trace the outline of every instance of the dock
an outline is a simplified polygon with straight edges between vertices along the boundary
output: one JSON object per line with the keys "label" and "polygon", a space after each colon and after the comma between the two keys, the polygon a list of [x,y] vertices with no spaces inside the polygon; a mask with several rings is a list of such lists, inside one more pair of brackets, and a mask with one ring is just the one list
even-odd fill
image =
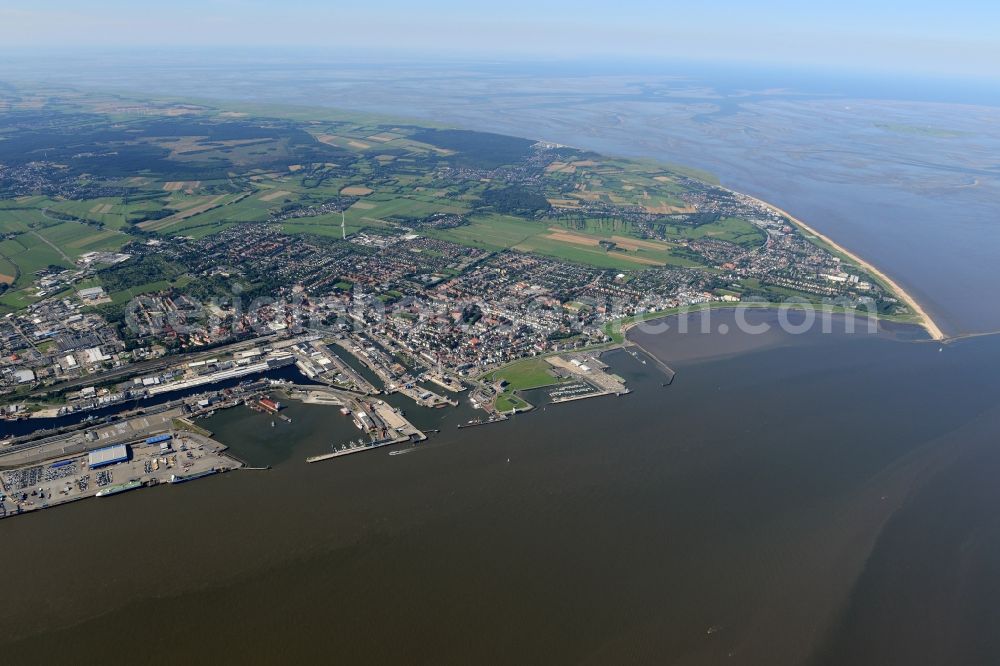
{"label": "dock", "polygon": [[127,457],[98,468],[88,457],[87,451],[66,456],[60,448],[49,450],[50,457],[43,461],[0,471],[0,518],[12,517],[93,497],[107,498],[133,490],[170,483],[176,477],[193,480],[243,467],[243,462],[228,454],[226,445],[205,436],[184,430],[168,430],[159,436],[169,435],[169,448],[157,437],[129,437],[121,440]]}
{"label": "dock", "polygon": [[400,437],[390,440],[373,442],[368,444],[350,444],[341,449],[329,453],[306,458],[306,463],[316,463],[340,457],[402,443],[411,442],[411,437]]}
{"label": "dock", "polygon": [[460,429],[469,428],[493,424],[508,420],[509,417],[505,416],[500,416],[482,420],[475,420],[462,424],[458,424],[456,428]]}
{"label": "dock", "polygon": [[[291,385],[284,388],[289,398],[307,403],[341,406],[341,413],[352,418],[356,426],[363,431],[364,435],[357,443],[349,443],[330,453],[310,457],[306,459],[307,463],[319,462],[395,444],[427,440],[427,436],[406,419],[401,411],[382,400],[327,386],[313,386]],[[365,437],[371,438],[371,443],[362,443]]]}
{"label": "dock", "polygon": [[666,377],[666,381],[662,383],[662,387],[671,385],[676,375],[675,371],[655,355],[648,351],[639,344],[630,340],[628,345],[624,347],[625,351],[644,364],[646,364],[645,360],[639,358],[639,354],[628,347],[634,347],[640,350],[643,356],[652,361],[655,366],[663,372]]}
{"label": "dock", "polygon": [[558,404],[571,402],[575,401],[612,395],[612,393],[608,391],[594,391],[592,392],[581,393],[556,397],[550,399],[550,404]]}

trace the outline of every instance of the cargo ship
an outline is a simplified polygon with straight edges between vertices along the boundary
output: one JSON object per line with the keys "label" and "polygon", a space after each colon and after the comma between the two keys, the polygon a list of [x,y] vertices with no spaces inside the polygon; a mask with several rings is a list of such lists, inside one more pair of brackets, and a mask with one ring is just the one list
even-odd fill
{"label": "cargo ship", "polygon": [[128,482],[111,486],[98,491],[95,496],[98,497],[105,497],[114,495],[136,489],[142,487],[142,483],[138,480],[133,480]]}
{"label": "cargo ship", "polygon": [[213,469],[188,475],[176,474],[171,475],[169,483],[174,484],[181,483],[195,480],[215,474],[218,470]]}

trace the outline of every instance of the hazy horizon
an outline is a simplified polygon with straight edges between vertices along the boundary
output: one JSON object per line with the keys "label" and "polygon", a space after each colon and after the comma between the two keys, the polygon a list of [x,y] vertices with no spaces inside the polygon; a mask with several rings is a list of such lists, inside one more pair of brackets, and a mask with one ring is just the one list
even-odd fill
{"label": "hazy horizon", "polygon": [[274,47],[254,49],[226,45],[214,47],[184,46],[136,48],[128,47],[71,47],[36,49],[0,46],[0,81],[62,84],[93,89],[113,88],[133,94],[164,93],[160,86],[137,86],[130,83],[146,81],[161,83],[181,75],[207,81],[241,71],[274,72],[294,66],[298,72],[313,72],[319,80],[364,74],[370,81],[405,71],[414,76],[431,78],[463,76],[472,79],[504,74],[538,79],[548,77],[643,77],[672,80],[693,86],[707,84],[729,96],[781,92],[793,95],[931,102],[1000,106],[1000,80],[967,77],[861,70],[856,68],[795,64],[773,64],[700,60],[687,58],[591,57],[558,58],[520,55],[484,55],[458,59],[430,51],[373,51],[315,48],[288,48]]}
{"label": "hazy horizon", "polygon": [[413,53],[461,58],[664,61],[677,59],[751,65],[794,64],[801,67],[834,68],[874,74],[891,72],[997,80],[996,62],[1000,61],[1000,7],[978,0],[958,0],[945,13],[931,3],[890,1],[877,4],[848,0],[833,7],[817,7],[779,0],[749,5],[733,0],[719,0],[698,5],[636,1],[615,4],[560,1],[542,4],[513,0],[497,7],[481,8],[449,0],[433,0],[418,4],[382,0],[359,7],[336,7],[313,0],[296,0],[278,5],[259,1],[179,0],[160,12],[123,0],[99,0],[82,7],[67,0],[44,0],[0,8],[0,40],[7,48],[26,47],[36,53],[51,48],[126,48],[144,50],[167,47],[318,48],[380,52],[386,55]]}

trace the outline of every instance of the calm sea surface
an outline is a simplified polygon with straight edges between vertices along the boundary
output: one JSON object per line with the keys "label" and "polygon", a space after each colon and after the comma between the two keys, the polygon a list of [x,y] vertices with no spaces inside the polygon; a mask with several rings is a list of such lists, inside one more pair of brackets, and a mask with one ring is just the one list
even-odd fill
{"label": "calm sea surface", "polygon": [[[973,338],[941,348],[900,329],[881,335],[725,335],[709,334],[635,334],[635,340],[679,372],[669,388],[653,364],[619,351],[607,357],[634,393],[543,408],[501,424],[458,431],[470,408],[427,413],[400,401],[417,425],[442,431],[405,456],[376,451],[313,466],[303,461],[358,434],[336,408],[292,404],[290,425],[236,409],[205,423],[237,453],[270,472],[248,471],[64,507],[0,523],[6,573],[0,592],[0,654],[6,664],[121,660],[168,662],[530,663],[811,664],[1000,664],[1000,512],[1000,376],[1000,337]],[[1000,111],[988,94],[938,99],[898,91],[769,83],[770,77],[692,75],[666,68],[636,74],[442,67],[364,66],[300,58],[261,65],[197,58],[187,67],[165,58],[151,77],[147,65],[111,60],[80,72],[4,71],[9,78],[59,79],[93,87],[382,111],[706,168],[730,185],[782,205],[884,269],[924,303],[947,332],[962,333],[1000,330],[996,257],[1000,249]]]}
{"label": "calm sea surface", "polygon": [[[966,664],[1000,660],[995,623],[1000,455],[996,448],[999,339],[981,338],[949,346],[909,341],[907,331],[883,335],[773,335],[748,341],[737,335],[667,333],[635,337],[649,351],[666,359],[679,374],[668,388],[652,363],[619,351],[606,357],[634,390],[631,395],[543,407],[506,423],[457,431],[472,410],[406,411],[420,426],[442,428],[427,443],[400,457],[377,451],[310,466],[303,460],[358,433],[336,408],[291,404],[292,425],[236,408],[203,422],[244,458],[273,470],[236,472],[194,483],[79,503],[0,523],[8,575],[0,591],[0,651],[9,663],[102,659],[125,655],[156,663],[187,661],[287,662],[297,659],[367,663],[614,663],[642,661],[683,664],[918,663],[928,654],[967,657]],[[713,313],[714,322],[732,324],[731,315]]]}

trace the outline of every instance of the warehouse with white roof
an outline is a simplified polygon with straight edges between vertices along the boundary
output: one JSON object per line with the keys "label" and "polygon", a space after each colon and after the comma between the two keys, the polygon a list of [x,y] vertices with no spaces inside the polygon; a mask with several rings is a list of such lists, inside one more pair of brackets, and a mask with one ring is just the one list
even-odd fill
{"label": "warehouse with white roof", "polygon": [[95,450],[90,452],[88,462],[90,469],[95,469],[127,461],[129,457],[128,447],[124,444],[120,444]]}

